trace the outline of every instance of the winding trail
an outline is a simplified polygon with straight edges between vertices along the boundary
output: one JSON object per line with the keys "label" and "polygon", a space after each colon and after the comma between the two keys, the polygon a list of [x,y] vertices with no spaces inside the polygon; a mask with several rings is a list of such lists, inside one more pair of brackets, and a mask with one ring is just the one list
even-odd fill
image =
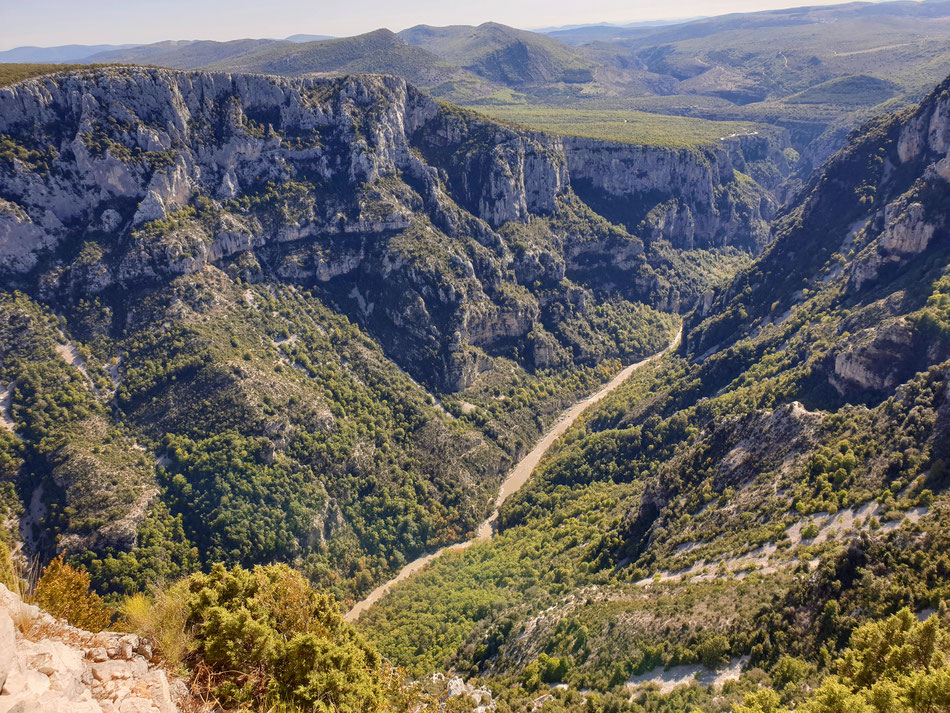
{"label": "winding trail", "polygon": [[365,598],[355,604],[343,617],[348,621],[354,621],[365,611],[371,607],[395,585],[419,571],[445,551],[461,551],[475,543],[490,540],[494,534],[494,524],[498,516],[501,505],[524,485],[547,451],[559,437],[565,433],[585,410],[597,403],[627,380],[636,370],[657,359],[678,346],[682,335],[682,325],[668,347],[659,353],[624,368],[594,394],[576,403],[563,413],[549,430],[508,474],[500,486],[491,515],[480,525],[472,539],[444,547],[434,552],[421,556],[405,565],[395,577],[376,588]]}

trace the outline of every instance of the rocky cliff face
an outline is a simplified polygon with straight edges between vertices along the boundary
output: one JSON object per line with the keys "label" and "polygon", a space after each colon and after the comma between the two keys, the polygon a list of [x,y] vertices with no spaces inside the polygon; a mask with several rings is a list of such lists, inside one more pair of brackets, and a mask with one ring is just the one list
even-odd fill
{"label": "rocky cliff face", "polygon": [[[116,277],[128,280],[152,276],[158,270],[185,271],[248,249],[320,236],[381,233],[407,228],[413,206],[396,206],[387,214],[365,199],[352,205],[328,184],[344,184],[353,189],[402,173],[425,200],[451,199],[481,221],[481,233],[510,221],[526,222],[534,215],[553,212],[568,183],[559,140],[539,135],[522,134],[448,112],[397,78],[369,77],[328,81],[131,69],[40,79],[0,90],[0,130],[8,141],[2,186],[4,227],[0,270],[23,273],[35,267],[44,252],[69,240],[135,229],[168,216],[198,195],[227,200],[252,192],[295,168],[317,181],[331,204],[316,206],[276,230],[237,224],[217,226],[208,245],[199,248],[187,263],[149,265],[131,258]],[[488,142],[474,145],[473,124]],[[428,166],[419,156],[418,148],[427,149]]]}
{"label": "rocky cliff face", "polygon": [[179,708],[172,700],[188,696],[187,684],[177,679],[170,685],[167,673],[154,662],[150,644],[137,636],[106,632],[95,634],[75,628],[24,602],[0,584],[0,711],[20,713],[177,713]]}
{"label": "rocky cliff face", "polygon": [[713,248],[731,245],[754,252],[762,249],[770,236],[768,223],[774,216],[778,203],[768,191],[744,173],[763,161],[787,175],[789,169],[778,144],[752,133],[747,136],[724,137],[719,147],[699,149],[669,149],[652,146],[637,146],[570,137],[565,139],[565,152],[572,185],[591,205],[647,240],[665,239],[679,249]]}
{"label": "rocky cliff face", "polygon": [[417,376],[450,390],[464,387],[491,356],[532,331],[544,333],[545,311],[535,291],[571,278],[596,291],[607,280],[629,298],[673,310],[681,303],[677,287],[652,274],[651,255],[634,235],[611,228],[574,197],[574,189],[646,208],[635,228],[651,239],[662,237],[682,247],[736,244],[752,249],[764,240],[763,219],[772,209],[767,196],[734,178],[735,151],[680,155],[513,130],[440,104],[396,78],[294,79],[130,68],[100,70],[36,79],[0,90],[0,274],[7,284],[40,291],[44,298],[76,297],[160,282],[227,264],[249,281],[267,277],[314,285],[337,298],[343,309],[370,328],[396,358]]}
{"label": "rocky cliff face", "polygon": [[875,398],[887,393],[915,372],[946,357],[948,349],[938,324],[941,300],[939,282],[948,260],[947,219],[950,191],[950,83],[944,82],[916,108],[870,122],[810,181],[799,201],[781,214],[773,225],[777,237],[759,262],[714,296],[710,294],[689,320],[696,331],[687,330],[687,347],[698,356],[774,325],[784,324],[815,295],[825,295],[820,309],[844,310],[833,348],[822,362],[821,371],[829,385],[843,398]]}

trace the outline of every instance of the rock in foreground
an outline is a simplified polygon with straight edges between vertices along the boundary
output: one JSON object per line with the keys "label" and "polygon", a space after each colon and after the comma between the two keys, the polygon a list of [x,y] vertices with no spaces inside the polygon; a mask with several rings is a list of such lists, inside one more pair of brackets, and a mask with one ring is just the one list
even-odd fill
{"label": "rock in foreground", "polygon": [[174,713],[179,710],[172,697],[172,687],[179,696],[187,691],[182,680],[171,686],[166,672],[155,663],[150,644],[136,635],[106,632],[96,634],[73,627],[32,605],[27,604],[0,584],[0,713]]}

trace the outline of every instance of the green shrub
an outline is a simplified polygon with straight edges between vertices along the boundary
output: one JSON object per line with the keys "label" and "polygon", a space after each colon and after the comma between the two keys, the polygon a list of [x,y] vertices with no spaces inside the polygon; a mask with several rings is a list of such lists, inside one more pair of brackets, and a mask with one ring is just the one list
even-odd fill
{"label": "green shrub", "polygon": [[804,681],[813,671],[814,666],[800,659],[786,655],[780,658],[776,663],[771,672],[771,676],[774,686],[780,689],[796,685]]}
{"label": "green shrub", "polygon": [[805,713],[835,713],[842,711],[857,713],[929,713],[950,710],[950,634],[936,615],[920,623],[909,608],[905,608],[883,621],[872,621],[856,629],[851,638],[850,647],[837,662],[837,675],[827,677],[820,687],[801,709]]}
{"label": "green shrub", "polygon": [[728,639],[722,635],[717,635],[703,641],[698,648],[698,654],[701,662],[707,669],[714,669],[729,662],[730,643]]}
{"label": "green shrub", "polygon": [[18,581],[10,549],[6,541],[0,538],[0,584],[2,584],[12,591],[17,592],[19,588]]}
{"label": "green shrub", "polygon": [[140,592],[125,599],[121,608],[122,621],[130,630],[149,639],[163,658],[169,668],[175,669],[181,666],[189,653],[194,649],[195,643],[188,624],[188,593],[186,582],[180,582],[166,589],[158,589],[151,598]]}
{"label": "green shrub", "polygon": [[539,656],[540,672],[540,677],[543,682],[548,683],[557,683],[563,681],[568,672],[569,662],[566,657],[550,657],[543,653]]}
{"label": "green shrub", "polygon": [[38,580],[33,595],[34,603],[54,616],[65,619],[71,625],[94,632],[102,631],[110,625],[113,614],[100,596],[89,590],[90,577],[87,572],[76,569],[64,561],[62,554],[49,563]]}
{"label": "green shrub", "polygon": [[195,574],[186,581],[189,613],[188,624],[194,630],[196,655],[212,670],[217,694],[227,705],[284,702],[323,712],[354,713],[381,708],[386,700],[379,655],[343,620],[333,597],[313,591],[302,575],[285,565],[256,566],[252,571],[237,567],[229,569],[218,563],[209,574]]}
{"label": "green shrub", "polygon": [[735,706],[732,713],[784,713],[787,709],[779,708],[780,698],[774,691],[768,690],[765,690],[746,695],[743,705]]}

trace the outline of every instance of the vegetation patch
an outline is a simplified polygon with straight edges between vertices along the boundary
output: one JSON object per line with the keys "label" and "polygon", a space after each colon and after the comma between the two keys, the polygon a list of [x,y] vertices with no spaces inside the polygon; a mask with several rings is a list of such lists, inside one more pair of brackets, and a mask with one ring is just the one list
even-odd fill
{"label": "vegetation patch", "polygon": [[713,121],[703,119],[660,115],[638,111],[573,109],[557,107],[531,106],[502,106],[479,104],[471,107],[493,118],[511,122],[532,128],[553,133],[624,143],[671,148],[695,148],[718,145],[721,140],[732,135],[753,133],[759,128],[754,124],[745,122]]}

